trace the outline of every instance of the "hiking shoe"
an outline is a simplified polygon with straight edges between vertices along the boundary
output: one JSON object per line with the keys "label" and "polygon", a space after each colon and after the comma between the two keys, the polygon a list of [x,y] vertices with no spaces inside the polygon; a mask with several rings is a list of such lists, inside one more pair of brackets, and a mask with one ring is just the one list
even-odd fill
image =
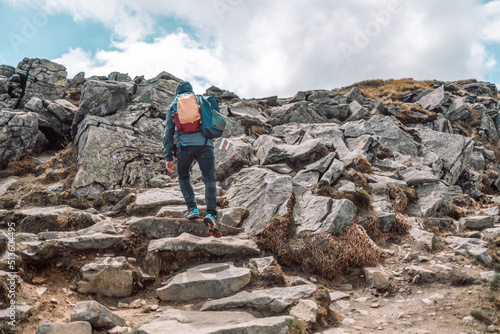
{"label": "hiking shoe", "polygon": [[190,209],[184,214],[183,218],[192,220],[200,218],[199,217],[199,210],[196,208],[192,209]]}
{"label": "hiking shoe", "polygon": [[210,235],[216,238],[220,238],[222,235],[219,224],[214,216],[210,214],[207,214],[203,220],[203,221],[209,229]]}

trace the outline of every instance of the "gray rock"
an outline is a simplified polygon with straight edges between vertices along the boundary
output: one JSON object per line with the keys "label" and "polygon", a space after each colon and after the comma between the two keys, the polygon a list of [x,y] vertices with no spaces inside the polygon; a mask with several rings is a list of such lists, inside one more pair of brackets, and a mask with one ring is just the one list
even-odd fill
{"label": "gray rock", "polygon": [[487,247],[487,241],[482,240],[473,238],[463,238],[454,236],[450,236],[445,239],[446,243],[454,250],[458,253],[465,255],[469,254],[476,257],[478,260],[487,265],[491,264],[493,260],[490,252]]}
{"label": "gray rock", "polygon": [[315,186],[318,182],[320,174],[317,172],[305,172],[304,170],[300,170],[293,179],[294,184],[298,184],[308,188]]}
{"label": "gray rock", "polygon": [[350,138],[355,138],[366,134],[378,136],[378,142],[383,146],[389,147],[392,152],[399,152],[406,155],[415,156],[419,155],[419,148],[412,137],[407,133],[400,129],[395,120],[388,116],[373,116],[369,121],[362,120],[354,122],[345,123],[342,127],[344,131],[344,136]]}
{"label": "gray rock", "polygon": [[345,166],[343,162],[339,160],[335,159],[333,161],[328,169],[323,175],[320,180],[320,184],[332,185],[342,174],[344,172]]}
{"label": "gray rock", "polygon": [[250,165],[252,153],[252,146],[249,142],[250,140],[245,136],[234,138],[230,138],[230,143],[227,150],[221,150],[220,145],[223,138],[215,139],[214,145],[216,161],[216,177],[218,181],[225,179],[236,172],[240,170],[243,166]]}
{"label": "gray rock", "polygon": [[499,140],[499,135],[497,131],[496,125],[495,123],[488,114],[484,111],[480,112],[482,113],[481,123],[479,127],[479,132],[480,134],[484,133],[484,137],[485,137],[491,141],[496,142]]}
{"label": "gray rock", "polygon": [[[245,240],[237,238],[224,236],[218,239],[197,237],[187,233],[182,233],[179,237],[159,239],[150,241],[148,248],[148,253],[146,256],[146,261],[147,265],[146,269],[150,274],[155,275],[166,268],[162,268],[162,258],[165,254],[185,253],[198,252],[217,257],[232,256],[239,255],[240,257],[258,255],[260,251],[256,243],[252,240]],[[224,235],[224,230],[221,231]]]}
{"label": "gray rock", "polygon": [[291,103],[295,102],[302,101],[306,100],[306,92],[302,91],[298,91],[295,95],[290,101]]}
{"label": "gray rock", "polygon": [[93,328],[103,328],[110,329],[116,326],[121,326],[125,324],[125,320],[118,316],[102,305],[95,301],[81,301],[76,303],[76,305],[71,315],[71,321],[85,321],[90,323]]}
{"label": "gray rock", "polygon": [[317,303],[311,300],[299,300],[297,304],[293,306],[289,313],[290,315],[295,317],[307,323],[312,323],[316,322],[317,317],[319,309]]}
{"label": "gray rock", "polygon": [[424,96],[417,102],[417,104],[426,109],[433,110],[440,106],[441,106],[447,102],[448,102],[449,98],[449,94],[444,91],[444,86],[440,86],[439,88]]}
{"label": "gray rock", "polygon": [[441,183],[426,183],[416,188],[418,199],[418,203],[412,204],[408,206],[408,211],[416,216],[431,217],[441,216],[439,213],[447,208],[448,204],[451,203],[451,196],[454,192],[453,190]]}
{"label": "gray rock", "polygon": [[19,63],[16,69],[16,73],[26,77],[26,83],[23,96],[20,107],[23,107],[31,98],[36,97],[53,101],[63,98],[66,87],[67,79],[66,81],[67,74],[66,69],[63,65],[57,64],[48,60],[35,58],[35,59],[24,58],[22,62]]}
{"label": "gray rock", "polygon": [[[179,187],[171,187],[163,189],[157,188],[151,189],[137,195],[136,199],[129,211],[135,214],[148,213],[156,213],[162,206],[169,205],[178,205],[185,204],[185,201],[182,195],[182,193]],[[204,196],[202,196],[198,193],[198,198],[199,204],[204,204]]]}
{"label": "gray rock", "polygon": [[433,233],[416,228],[412,228],[411,230],[410,228],[409,234],[419,243],[426,247],[427,250],[430,251],[433,249],[435,237]]}
{"label": "gray rock", "polygon": [[294,188],[294,192],[296,196],[296,203],[293,209],[294,220],[297,225],[297,233],[301,233],[309,231],[315,234],[326,232],[335,235],[340,235],[350,224],[353,220],[357,210],[356,206],[350,201],[345,199],[335,200],[329,197],[312,195],[311,191],[299,186]]}
{"label": "gray rock", "polygon": [[[178,236],[184,233],[189,233],[201,237],[209,237],[210,235],[206,226],[201,219],[197,220],[191,220],[176,218],[148,217],[143,218],[139,218],[131,222],[128,227],[128,231],[133,232],[138,232],[150,239],[169,238]],[[224,235],[235,235],[241,232],[243,230],[230,226],[226,226],[221,226]]]}
{"label": "gray rock", "polygon": [[493,227],[495,218],[492,216],[472,216],[461,218],[459,222],[467,227],[467,228],[481,230]]}
{"label": "gray rock", "polygon": [[0,110],[0,168],[5,168],[9,162],[16,161],[29,154],[36,153],[40,153],[48,143],[45,137],[38,128],[38,124],[39,118],[38,114],[30,112],[21,112],[11,111],[7,109]]}
{"label": "gray rock", "polygon": [[486,167],[486,161],[482,152],[474,150],[471,155],[469,159],[468,163],[473,169],[477,171],[481,171],[485,169]]}
{"label": "gray rock", "polygon": [[[443,179],[450,184],[455,184],[466,165],[472,153],[474,143],[470,138],[457,135],[439,132],[421,127],[418,131],[422,140],[422,144],[428,148],[431,151],[439,156],[443,161],[444,165],[443,167],[445,175]],[[446,142],[446,146],[442,144]]]}
{"label": "gray rock", "polygon": [[77,290],[81,293],[96,293],[102,295],[113,297],[126,297],[131,295],[134,287],[134,276],[130,265],[124,257],[105,257],[101,258],[97,258],[91,263],[86,264],[81,268],[82,280],[77,283]]}
{"label": "gray rock", "polygon": [[71,323],[59,324],[44,324],[40,325],[37,329],[36,334],[64,334],[68,333],[77,334],[92,334],[92,327],[89,322],[81,321],[76,321]]}
{"label": "gray rock", "polygon": [[261,271],[267,268],[272,265],[276,261],[273,256],[269,256],[267,257],[250,259],[248,263],[248,267],[252,269],[256,269],[259,271]]}
{"label": "gray rock", "polygon": [[[33,314],[34,306],[27,305],[23,304],[16,304],[15,307],[15,319],[16,321],[20,321],[26,319],[29,315]],[[10,309],[1,309],[0,312],[0,320],[5,322],[9,322],[12,321],[12,310]],[[1,271],[0,272],[0,277],[4,276],[3,275]]]}
{"label": "gray rock", "polygon": [[25,108],[27,110],[39,114],[40,118],[39,125],[51,129],[60,136],[69,135],[71,131],[71,127],[75,113],[78,108],[66,100],[58,99],[53,102],[47,100],[43,100],[37,97],[34,97],[26,103]]}
{"label": "gray rock", "polygon": [[366,152],[367,152],[375,141],[374,136],[368,135],[366,134],[356,138],[349,138],[345,140],[345,142],[350,151],[359,150]]}
{"label": "gray rock", "polygon": [[14,184],[18,181],[18,177],[16,176],[10,176],[1,180],[0,181],[0,196],[3,196],[8,190],[10,186]]}
{"label": "gray rock", "polygon": [[269,108],[272,117],[277,121],[271,122],[274,125],[285,124],[293,122],[300,123],[321,123],[325,121],[313,108],[309,106],[307,102],[303,101],[277,107]]}
{"label": "gray rock", "polygon": [[380,264],[375,267],[364,267],[363,270],[367,283],[372,287],[379,289],[386,289],[390,286],[391,282],[391,277],[386,271],[384,267]]}
{"label": "gray rock", "polygon": [[405,181],[408,186],[417,186],[428,183],[439,183],[440,179],[430,172],[429,171],[421,170],[411,167],[406,169],[401,173]]}
{"label": "gray rock", "polygon": [[218,210],[218,219],[219,223],[228,226],[235,227],[239,227],[248,216],[250,212],[247,208],[241,207],[233,207],[229,208]]}
{"label": "gray rock", "polygon": [[0,65],[0,75],[8,78],[15,74],[15,67],[8,65]]}
{"label": "gray rock", "polygon": [[474,94],[478,96],[487,96],[495,98],[497,98],[498,92],[495,84],[483,82],[474,82],[476,83],[471,83],[462,85],[462,88],[468,92]]}
{"label": "gray rock", "polygon": [[252,167],[243,169],[229,178],[230,186],[226,194],[226,198],[230,207],[244,207],[248,209],[250,213],[242,225],[246,232],[252,235],[260,233],[270,220],[273,215],[286,212],[286,203],[291,198],[293,183],[291,177],[287,175],[282,175],[263,168]]}
{"label": "gray rock", "polygon": [[250,282],[251,276],[250,269],[244,268],[238,268],[229,263],[220,263],[216,264],[206,264],[197,266],[189,269],[185,272],[175,276],[168,281],[166,285],[156,290],[158,297],[162,300],[176,301],[181,300],[189,300],[201,298],[219,298],[228,296],[238,291]]}
{"label": "gray rock", "polygon": [[[184,204],[182,205],[171,205],[165,206],[160,209],[156,215],[156,217],[163,218],[163,217],[168,218],[182,218],[185,213],[186,213],[187,209],[186,205]],[[204,217],[206,214],[206,206],[202,206],[198,205],[199,213],[200,217]]]}
{"label": "gray rock", "polygon": [[161,315],[161,320],[143,325],[136,330],[138,334],[164,334],[167,327],[171,333],[200,334],[232,333],[251,334],[255,333],[264,334],[268,334],[287,333],[291,328],[294,318],[289,316],[261,318],[257,319],[248,313],[238,312],[191,312],[175,310],[168,310]]}
{"label": "gray rock", "polygon": [[446,112],[445,115],[446,118],[451,121],[455,121],[463,119],[469,116],[470,114],[465,98],[461,97],[455,99]]}
{"label": "gray rock", "polygon": [[357,121],[363,118],[367,110],[356,101],[354,101],[349,104],[350,116],[345,120],[346,122]]}
{"label": "gray rock", "polygon": [[157,174],[164,171],[163,152],[162,138],[163,134],[163,120],[145,117],[141,112],[131,110],[112,116],[108,116],[106,119],[94,116],[88,116],[78,125],[78,133],[74,141],[78,148],[77,173],[72,185],[72,194],[76,196],[83,196],[93,200],[101,193],[106,190],[122,187],[146,187],[149,181]]}
{"label": "gray rock", "polygon": [[358,102],[362,102],[362,93],[358,86],[352,88],[349,92],[344,95],[344,96],[347,100],[347,102],[357,101]]}
{"label": "gray rock", "polygon": [[317,290],[316,286],[312,285],[299,285],[299,286],[280,288],[275,288],[264,290],[255,290],[251,292],[244,291],[240,292],[233,296],[210,301],[203,304],[200,311],[214,311],[235,308],[253,308],[262,311],[269,311],[273,313],[280,313],[287,307],[298,300],[311,297]]}

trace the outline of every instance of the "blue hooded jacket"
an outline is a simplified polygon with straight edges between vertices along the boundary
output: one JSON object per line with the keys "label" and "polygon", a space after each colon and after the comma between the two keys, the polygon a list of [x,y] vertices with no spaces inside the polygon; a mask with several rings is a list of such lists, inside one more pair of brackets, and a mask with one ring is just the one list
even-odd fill
{"label": "blue hooded jacket", "polygon": [[[175,131],[177,142],[177,146],[183,146],[206,145],[213,146],[213,140],[206,138],[201,132],[182,133],[176,129],[173,119],[174,111],[174,105],[173,102],[167,107],[165,132],[163,140],[164,146],[164,152],[166,161],[173,161],[173,149],[174,143],[173,136]],[[192,86],[188,81],[181,81],[176,88],[176,95],[187,93],[192,93],[194,94]]]}

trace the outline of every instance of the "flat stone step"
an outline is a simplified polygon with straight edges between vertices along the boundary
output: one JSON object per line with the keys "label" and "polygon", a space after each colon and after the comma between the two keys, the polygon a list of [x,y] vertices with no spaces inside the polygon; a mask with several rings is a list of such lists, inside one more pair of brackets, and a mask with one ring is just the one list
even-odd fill
{"label": "flat stone step", "polygon": [[252,308],[260,311],[264,311],[276,313],[280,313],[287,307],[297,300],[309,298],[317,291],[317,286],[308,284],[290,287],[266,289],[262,290],[255,290],[251,292],[243,291],[232,296],[215,300],[209,301],[203,304],[201,311],[218,311],[236,308]]}
{"label": "flat stone step", "polygon": [[[207,226],[203,223],[202,219],[191,220],[180,218],[170,218],[149,217],[141,219],[135,220],[130,223],[128,227],[128,231],[133,232],[139,232],[146,235],[147,238],[154,239],[177,237],[184,233],[188,233],[200,237],[209,237],[210,235]],[[242,229],[221,224],[221,228],[223,235],[236,235],[244,231]]]}
{"label": "flat stone step", "polygon": [[164,287],[157,289],[157,295],[162,300],[171,300],[175,301],[182,300],[189,300],[201,298],[220,298],[228,296],[238,291],[250,282],[251,276],[251,270],[247,268],[237,268],[231,263],[216,263],[200,265],[189,269],[185,272],[177,275],[170,279]]}
{"label": "flat stone step", "polygon": [[161,271],[168,270],[173,257],[184,254],[189,258],[190,254],[194,258],[200,256],[220,258],[225,257],[235,257],[242,258],[254,256],[260,254],[260,250],[255,242],[250,239],[243,239],[224,236],[220,238],[206,237],[200,237],[187,233],[183,233],[177,237],[151,240],[149,244],[145,261],[144,269],[148,274],[155,275],[159,274]]}
{"label": "flat stone step", "polygon": [[168,333],[198,334],[227,333],[250,334],[258,333],[263,334],[288,333],[291,328],[294,317],[290,316],[286,316],[262,318],[256,318],[250,314],[243,312],[204,312],[184,311],[171,309],[164,312],[158,320],[151,323],[140,326],[137,331],[138,334],[165,334],[168,327]]}

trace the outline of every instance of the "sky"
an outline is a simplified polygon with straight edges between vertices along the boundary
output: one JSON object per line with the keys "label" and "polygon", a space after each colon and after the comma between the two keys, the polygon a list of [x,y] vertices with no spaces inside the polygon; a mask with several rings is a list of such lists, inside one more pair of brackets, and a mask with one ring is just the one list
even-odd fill
{"label": "sky", "polygon": [[108,75],[115,70],[133,77],[143,74],[147,80],[165,71],[190,82],[200,94],[212,85],[231,91],[244,98],[275,96],[290,97],[302,90],[341,88],[363,80],[412,78],[416,80],[432,80],[451,81],[471,78],[494,83],[500,88],[500,0],[273,0],[141,0],[0,0],[0,64],[15,66],[25,57],[48,59],[66,66],[69,80],[82,70],[86,77],[94,75]]}

